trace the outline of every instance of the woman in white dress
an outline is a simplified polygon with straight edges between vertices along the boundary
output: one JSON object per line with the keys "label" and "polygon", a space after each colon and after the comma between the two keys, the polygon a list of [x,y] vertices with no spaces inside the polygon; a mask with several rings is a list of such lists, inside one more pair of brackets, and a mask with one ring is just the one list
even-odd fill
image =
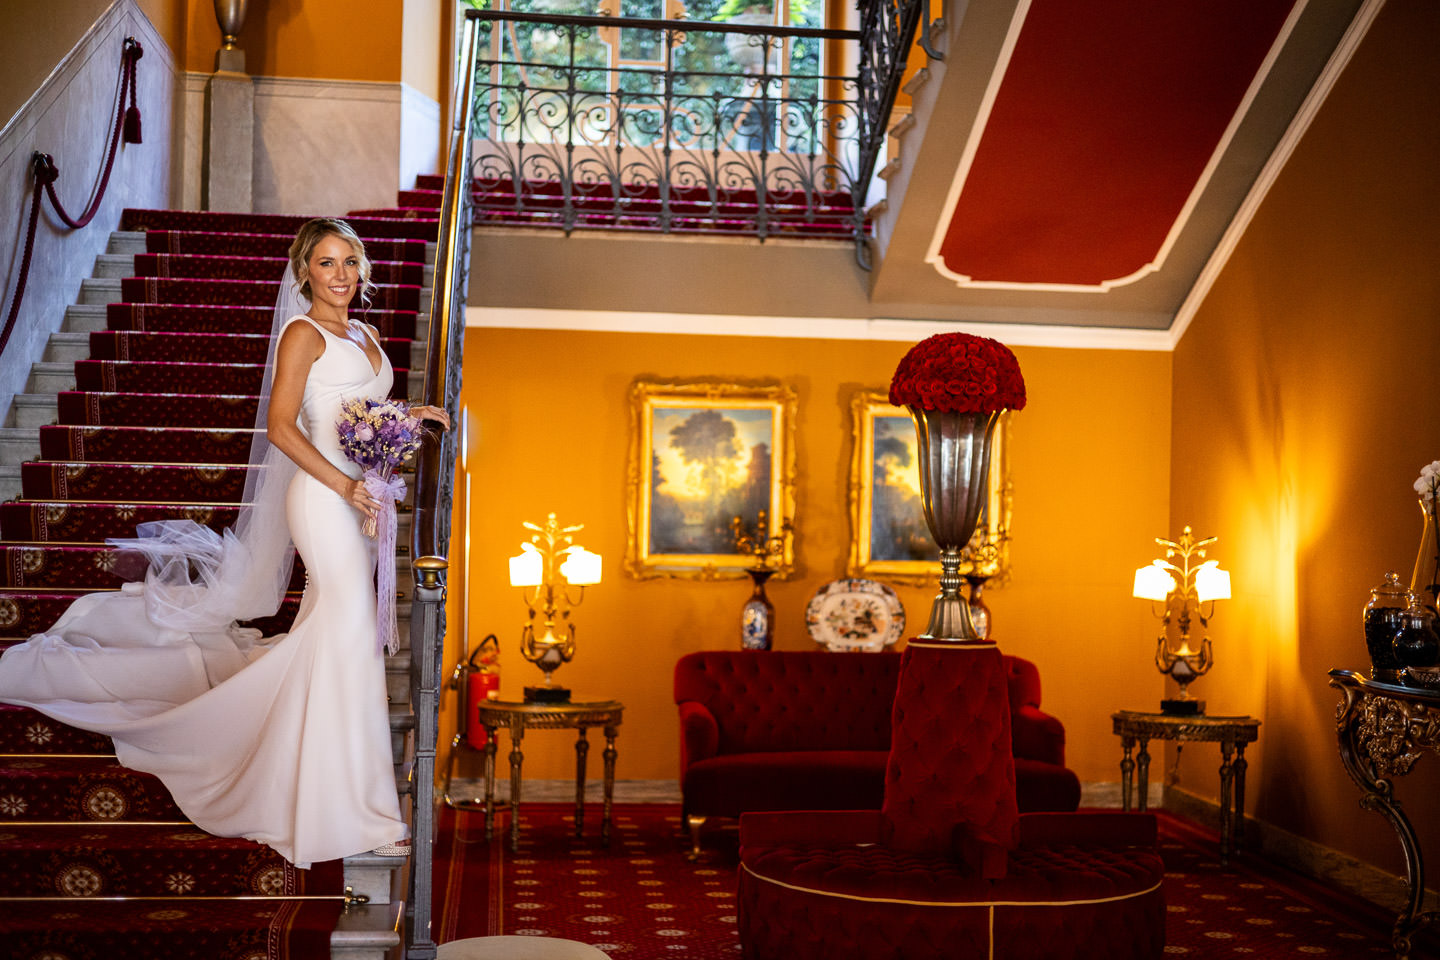
{"label": "woman in white dress", "polygon": [[[150,557],[146,582],[78,599],[52,628],[0,656],[0,701],[29,706],[70,725],[110,735],[122,765],[158,775],[188,818],[211,833],[263,841],[297,866],[365,852],[404,855],[410,849],[395,787],[382,653],[377,648],[373,542],[360,527],[379,508],[360,479],[360,468],[341,453],[336,425],[342,399],[388,396],[394,375],[373,328],[349,318],[349,303],[369,287],[370,265],[360,240],[342,220],[312,220],[297,233],[277,308],[261,412],[269,437],[257,436],[242,520],[221,537],[186,520],[142,525],[139,539],[114,542]],[[274,613],[290,579],[290,541],[306,563],[306,589],[290,633],[265,639],[233,622]],[[443,409],[412,406],[412,414],[449,425]],[[291,301],[309,309],[291,313]]]}

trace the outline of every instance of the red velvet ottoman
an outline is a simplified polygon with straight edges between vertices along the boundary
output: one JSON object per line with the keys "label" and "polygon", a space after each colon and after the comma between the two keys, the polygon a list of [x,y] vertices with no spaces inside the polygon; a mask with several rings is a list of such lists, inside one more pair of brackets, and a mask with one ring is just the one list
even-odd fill
{"label": "red velvet ottoman", "polygon": [[876,811],[745,814],[742,818],[742,864],[739,877],[739,923],[745,960],[831,960],[845,956],[867,960],[933,960],[969,957],[1002,960],[1155,960],[1164,949],[1163,865],[1155,848],[1155,822],[1149,815],[1112,813],[1030,814],[1020,816],[1019,846],[1009,852],[1005,875],[996,879],[979,878],[947,852],[915,854],[882,843],[881,815]]}
{"label": "red velvet ottoman", "polygon": [[883,804],[880,811],[752,813],[741,817],[738,927],[745,960],[829,960],[843,956],[872,960],[937,960],[967,956],[987,960],[1159,960],[1164,950],[1163,870],[1153,817],[1140,813],[1018,813],[1011,708],[1004,660],[993,642],[913,639],[903,654],[894,707]]}

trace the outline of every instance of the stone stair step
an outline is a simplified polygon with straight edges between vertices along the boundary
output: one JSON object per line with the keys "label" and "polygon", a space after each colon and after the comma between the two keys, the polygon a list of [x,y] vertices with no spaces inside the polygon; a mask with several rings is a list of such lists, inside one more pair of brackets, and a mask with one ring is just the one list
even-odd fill
{"label": "stone stair step", "polygon": [[113,255],[124,254],[132,255],[147,252],[144,231],[118,231],[111,231],[106,252]]}
{"label": "stone stair step", "polygon": [[[310,872],[288,868],[277,854],[250,840],[212,836],[190,825],[130,823],[102,826],[94,822],[29,825],[11,831],[11,839],[0,846],[0,891],[5,896],[28,896],[42,890],[76,896],[164,897],[182,895],[213,897],[324,894],[335,891],[341,878],[340,864],[323,865]],[[208,868],[195,871],[195,859],[203,854]]]}
{"label": "stone stair step", "polygon": [[399,897],[399,881],[408,858],[381,856],[367,852],[343,859],[344,883],[354,894],[368,897],[371,905],[388,904]]}
{"label": "stone stair step", "polygon": [[86,305],[103,305],[123,301],[122,278],[88,278],[82,281],[78,303]]}
{"label": "stone stair step", "polygon": [[106,308],[104,304],[92,304],[78,303],[67,306],[61,332],[83,334],[107,330]]}
{"label": "stone stair step", "polygon": [[23,486],[19,464],[0,464],[0,501],[14,499],[20,496]]}
{"label": "stone stair step", "polygon": [[75,363],[42,361],[32,365],[30,377],[26,388],[30,392],[40,394],[53,394],[65,391],[70,391],[76,389]]}
{"label": "stone stair step", "polygon": [[[92,272],[93,278],[115,278],[122,279],[136,275],[135,253],[144,253],[143,249],[138,251],[121,253],[104,253],[97,256]],[[423,267],[423,285],[429,287],[433,285],[434,268],[433,260]]]}
{"label": "stone stair step", "polygon": [[[77,335],[87,335],[92,332],[101,332],[109,329],[107,319],[107,303],[78,303],[67,306],[62,327],[62,334]],[[423,370],[428,330],[428,314],[422,313],[417,317],[416,338],[412,343],[412,361],[409,367],[413,370]],[[85,354],[88,358],[88,340]]]}
{"label": "stone stair step", "polygon": [[184,824],[188,820],[175,805],[168,792],[156,777],[123,767],[111,756],[62,757],[41,755],[0,758],[0,782],[5,784],[6,793],[0,805],[0,823],[52,822],[114,822],[118,820]]}
{"label": "stone stair step", "polygon": [[18,427],[38,427],[58,422],[58,401],[53,394],[20,393],[14,396],[9,417],[10,422],[7,426]]}
{"label": "stone stair step", "polygon": [[89,358],[90,352],[89,336],[85,333],[69,332],[59,332],[51,335],[41,360],[55,362],[73,362]]}
{"label": "stone stair step", "polygon": [[133,276],[135,271],[134,253],[105,253],[97,256],[91,275],[96,278],[122,278]]}
{"label": "stone stair step", "polygon": [[26,460],[38,459],[40,455],[40,439],[38,426],[30,427],[0,427],[0,464],[18,464]]}
{"label": "stone stair step", "polygon": [[404,907],[403,901],[351,907],[343,912],[331,937],[330,943],[332,960],[389,960],[393,951],[401,946],[401,939],[398,932]]}
{"label": "stone stair step", "polygon": [[[147,252],[145,231],[117,231],[111,233],[106,252],[112,255],[133,255]],[[426,241],[425,263],[429,266],[433,267],[435,261],[436,243],[432,241]],[[427,274],[427,284],[432,282]]]}
{"label": "stone stair step", "polygon": [[[258,956],[275,955],[268,929],[284,898],[253,900],[189,900],[181,911],[174,900],[111,901],[88,897],[85,902],[39,902],[0,915],[7,957],[169,957]],[[386,956],[383,943],[398,944],[398,935],[378,933],[382,920],[392,925],[399,914],[392,905],[381,905],[373,919],[341,916],[341,924],[356,931],[351,939],[362,951],[346,946],[333,955],[349,960],[381,960]],[[296,952],[286,952],[287,957],[317,952],[305,946],[325,937],[323,925],[339,911],[339,901],[290,900],[311,932],[299,934]],[[55,951],[55,930],[65,930],[68,947]],[[159,925],[152,914],[160,910],[171,914],[169,924]]]}
{"label": "stone stair step", "polygon": [[[114,277],[93,277],[82,280],[78,304],[83,305],[100,306],[123,301],[122,283],[124,278]],[[419,304],[419,312],[421,316],[428,316],[430,307],[431,287],[425,287],[420,291]]]}

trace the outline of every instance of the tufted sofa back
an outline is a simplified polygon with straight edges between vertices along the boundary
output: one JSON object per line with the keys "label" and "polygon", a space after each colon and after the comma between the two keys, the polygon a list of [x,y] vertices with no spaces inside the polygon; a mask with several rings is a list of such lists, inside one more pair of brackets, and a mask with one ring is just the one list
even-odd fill
{"label": "tufted sofa back", "polygon": [[889,750],[891,733],[891,712],[899,673],[900,653],[833,653],[822,651],[704,651],[684,655],[676,664],[674,684],[675,702],[695,701],[705,706],[715,717],[719,730],[718,754],[803,750]]}

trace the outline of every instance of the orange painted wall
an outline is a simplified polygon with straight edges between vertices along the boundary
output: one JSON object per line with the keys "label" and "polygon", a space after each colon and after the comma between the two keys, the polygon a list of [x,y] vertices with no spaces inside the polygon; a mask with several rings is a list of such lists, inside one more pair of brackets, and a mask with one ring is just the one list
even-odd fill
{"label": "orange painted wall", "polygon": [[[590,589],[577,613],[578,653],[555,677],[581,697],[621,699],[627,706],[618,774],[621,779],[674,779],[678,774],[677,719],[672,697],[672,668],[679,655],[698,649],[738,648],[738,613],[750,590],[748,581],[701,582],[630,579],[621,571],[627,534],[625,484],[629,439],[628,387],[637,376],[659,379],[699,377],[780,379],[798,391],[797,577],[768,588],[777,609],[777,648],[813,649],[804,625],[804,607],[820,585],[845,574],[850,522],[846,498],[850,452],[849,398],[855,389],[884,387],[908,343],[471,329],[466,342],[463,402],[478,414],[470,431],[473,505],[469,635],[472,644],[491,631],[502,639],[503,695],[516,698],[542,674],[519,656],[518,639],[525,614],[518,590],[508,587],[506,561],[523,540],[521,523],[556,511],[561,521],[587,524],[580,542],[605,557],[605,582]],[[1040,663],[1047,707],[1068,725],[1071,764],[1085,781],[1116,780],[1118,749],[1108,727],[1112,709],[1147,705],[1161,696],[1161,681],[1149,660],[1153,621],[1144,605],[1129,598],[1130,579],[1153,537],[1167,528],[1170,358],[1169,354],[1018,348],[1031,403],[1015,420],[1012,451],[1015,485],[1012,583],[987,593],[1002,648]],[[561,734],[540,733],[526,739],[526,777],[567,778],[574,772],[570,740]],[[900,588],[912,631],[922,629],[934,588]]]}
{"label": "orange painted wall", "polygon": [[[0,126],[9,121],[55,67],[110,5],[109,0],[63,0],[47,4],[17,3],[0,3]],[[155,14],[151,8],[159,5],[160,0],[151,0],[141,6],[154,20]]]}
{"label": "orange painted wall", "polygon": [[[246,20],[238,44],[246,53],[246,71],[253,75],[393,82],[402,80],[402,31],[405,4],[396,2],[358,4],[344,0],[268,0],[248,4]],[[214,71],[214,57],[221,41],[212,0],[189,0],[189,26],[183,60],[186,70],[208,72]]]}
{"label": "orange painted wall", "polygon": [[[1422,0],[1390,0],[1265,200],[1175,353],[1171,518],[1221,536],[1216,553],[1233,572],[1235,596],[1211,624],[1219,662],[1202,684],[1213,712],[1253,713],[1265,721],[1250,772],[1252,810],[1262,819],[1395,872],[1403,870],[1395,838],[1381,817],[1358,810],[1358,793],[1340,766],[1333,729],[1338,694],[1327,687],[1327,671],[1338,666],[1369,671],[1359,618],[1369,590],[1391,568],[1409,581],[1421,527],[1412,485],[1422,465],[1440,456],[1440,217],[1440,62],[1433,43],[1440,34],[1440,7]],[[1397,787],[1431,852],[1439,850],[1433,824],[1440,765],[1423,762]],[[1187,749],[1181,771],[1184,786],[1213,797],[1214,756]]]}

